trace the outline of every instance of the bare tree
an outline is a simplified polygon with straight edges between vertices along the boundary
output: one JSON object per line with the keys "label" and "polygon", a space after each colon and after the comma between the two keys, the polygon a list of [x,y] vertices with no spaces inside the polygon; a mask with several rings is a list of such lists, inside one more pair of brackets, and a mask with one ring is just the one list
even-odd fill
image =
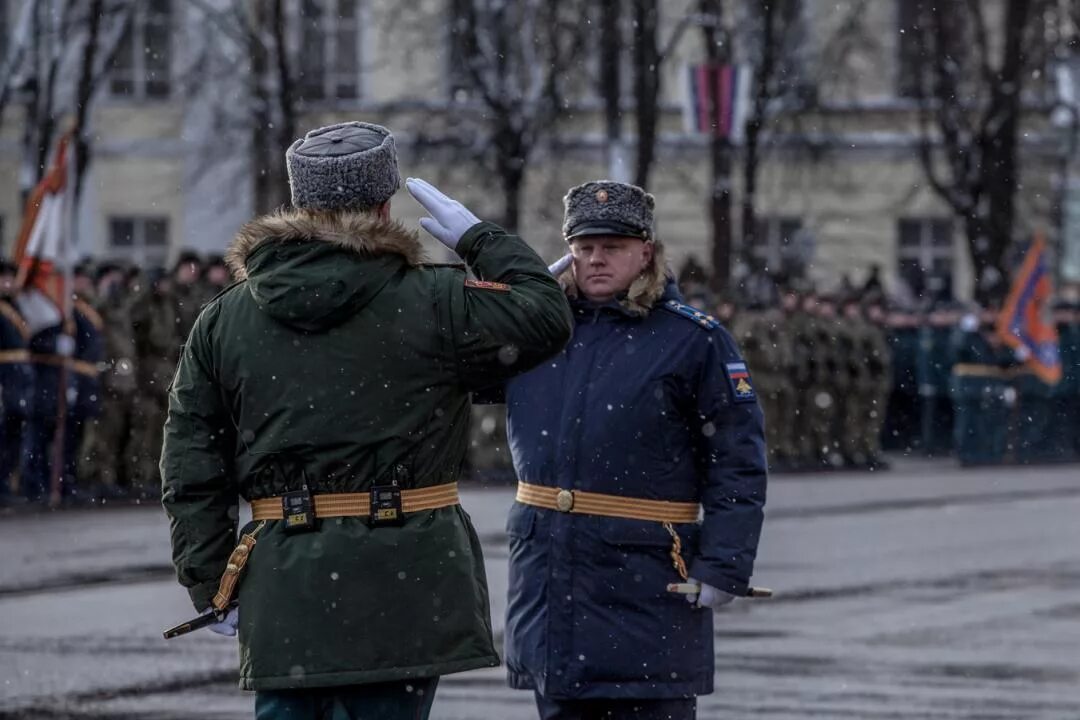
{"label": "bare tree", "polygon": [[[83,179],[92,157],[92,144],[88,130],[90,111],[120,42],[120,38],[134,8],[134,0],[63,0],[58,3],[30,2],[24,7],[15,41],[0,77],[0,112],[9,98],[25,103],[26,109],[22,140],[25,170],[20,180],[24,192],[38,182],[46,171],[48,160],[64,121],[68,118],[75,137],[73,150],[76,170],[76,192],[80,192]],[[65,77],[74,78],[74,84],[64,81]]]}
{"label": "bare tree", "polygon": [[[920,154],[928,184],[962,220],[976,279],[975,297],[984,302],[1000,296],[1005,287],[1007,254],[1014,236],[1015,203],[1020,167],[1017,153],[1025,87],[1045,52],[1046,38],[1040,19],[1047,0],[1005,0],[995,23],[989,22],[987,5],[973,0],[946,4],[917,1],[914,26],[904,29],[917,37],[916,49],[908,58],[912,72],[912,89],[920,104]],[[1002,34],[1001,38],[994,37],[990,27]]]}
{"label": "bare tree", "polygon": [[801,0],[768,0],[762,3],[750,3],[750,12],[754,27],[748,38],[752,45],[744,52],[754,64],[754,84],[752,89],[751,104],[746,120],[742,153],[741,242],[743,261],[749,262],[757,228],[757,180],[760,162],[760,140],[776,101],[797,94],[799,84],[792,71],[796,66],[794,60],[798,51],[798,14]]}
{"label": "bare tree", "polygon": [[[712,289],[717,292],[726,289],[731,278],[732,262],[732,189],[733,147],[729,137],[719,132],[712,132],[710,139],[710,153],[712,169],[712,178],[709,207],[712,231],[711,261],[712,267]],[[706,58],[709,65],[715,66],[730,63],[733,58],[731,36],[724,26],[724,3],[720,0],[700,0],[701,22]],[[720,98],[714,92],[710,97],[710,117],[718,119]]]}
{"label": "bare tree", "polygon": [[499,0],[452,0],[454,42],[463,61],[470,87],[481,107],[474,117],[478,122],[480,158],[495,171],[503,196],[503,224],[509,228],[518,227],[521,210],[521,193],[531,155],[551,130],[564,101],[566,86],[583,54],[589,3],[578,0],[525,0],[509,3]]}
{"label": "bare tree", "polygon": [[282,157],[295,135],[297,111],[290,57],[286,44],[287,20],[282,0],[250,4],[252,14],[247,37],[251,61],[251,74],[250,79],[253,102],[252,132],[253,136],[254,204],[257,213],[264,213],[289,202],[288,181]]}
{"label": "bare tree", "polygon": [[633,10],[633,54],[635,117],[638,137],[635,170],[635,184],[647,189],[650,171],[655,159],[655,150],[660,113],[661,67],[663,59],[659,45],[659,0],[632,0]]}

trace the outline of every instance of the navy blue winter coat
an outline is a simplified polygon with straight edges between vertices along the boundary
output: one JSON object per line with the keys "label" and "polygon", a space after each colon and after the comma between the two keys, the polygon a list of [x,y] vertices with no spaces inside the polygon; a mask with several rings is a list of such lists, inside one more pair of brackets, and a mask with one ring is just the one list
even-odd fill
{"label": "navy blue winter coat", "polygon": [[[75,344],[67,376],[68,400],[67,414],[76,420],[82,420],[100,415],[100,383],[98,377],[97,363],[102,359],[101,316],[79,300],[73,310],[73,337]],[[56,325],[40,331],[31,338],[30,345],[36,382],[32,415],[43,420],[48,420],[56,417],[60,376],[60,367],[64,360],[57,352],[57,343],[61,333],[61,325]]]}
{"label": "navy blue winter coat", "polygon": [[34,381],[33,369],[30,363],[28,347],[29,339],[29,331],[25,323],[13,305],[5,300],[0,300],[0,404],[4,415],[14,418],[24,418],[29,415],[33,403]]}
{"label": "navy blue winter coat", "polygon": [[[754,392],[740,383],[742,359],[732,337],[715,321],[694,317],[671,285],[646,317],[634,316],[615,301],[598,307],[585,301],[572,301],[576,325],[572,341],[559,356],[507,384],[508,439],[519,480],[533,484],[658,500],[700,502],[705,509],[702,523],[676,524],[691,577],[737,595],[747,591],[758,544],[766,492],[766,466],[762,416]],[[515,503],[508,519],[510,566],[505,658],[512,688],[533,689],[550,698],[672,698],[706,694],[714,689],[713,611],[692,607],[683,596],[666,592],[666,584],[682,580],[671,563],[671,537],[660,523],[564,513]]]}

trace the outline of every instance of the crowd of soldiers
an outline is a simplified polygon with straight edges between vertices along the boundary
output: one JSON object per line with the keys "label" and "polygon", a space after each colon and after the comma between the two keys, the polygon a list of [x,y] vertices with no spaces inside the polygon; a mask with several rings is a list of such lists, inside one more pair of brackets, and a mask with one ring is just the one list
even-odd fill
{"label": "crowd of soldiers", "polygon": [[770,465],[774,471],[832,468],[885,468],[880,439],[892,382],[891,359],[885,328],[886,310],[881,296],[863,298],[853,295],[838,298],[831,295],[785,290],[775,306],[752,304],[742,309],[723,301],[717,309],[718,317],[731,329],[753,374],[765,416]]}
{"label": "crowd of soldiers", "polygon": [[[716,300],[703,281],[681,278],[682,291],[691,305],[713,313],[735,335],[750,368],[765,415],[770,467],[774,472],[833,469],[885,469],[884,452],[933,457],[955,456],[963,465],[1080,461],[1080,303],[1061,300],[1052,309],[1060,340],[1062,380],[1054,385],[1040,380],[996,334],[997,309],[959,303],[942,294],[921,307],[889,299],[878,284],[831,294],[804,288],[772,288],[771,302]],[[513,482],[501,408],[476,408],[471,455],[475,475],[493,482]]]}
{"label": "crowd of soldiers", "polygon": [[[714,313],[733,333],[750,367],[765,415],[770,465],[773,471],[887,467],[882,450],[938,456],[955,454],[964,465],[1080,460],[1080,304],[1059,301],[1053,310],[1060,337],[1063,380],[1051,386],[1027,371],[1012,349],[1003,345],[994,331],[996,312],[942,300],[921,311],[890,302],[877,289],[835,295],[783,288],[770,303],[714,301],[692,281],[684,285],[688,301]],[[16,269],[0,264],[0,505],[48,500],[52,466],[62,461],[61,493],[68,501],[155,497],[159,491],[158,461],[167,406],[167,390],[184,342],[202,306],[232,281],[223,259],[184,252],[172,268],[146,271],[113,263],[80,265],[74,274],[73,353],[65,359],[55,346],[59,333],[46,331],[31,337],[11,295]],[[501,407],[476,407],[468,472],[475,478],[496,482],[513,481]],[[59,364],[67,364],[66,408],[58,409]],[[54,458],[59,413],[65,416],[61,453]]]}
{"label": "crowd of soldiers", "polygon": [[[160,493],[158,463],[167,408],[167,390],[182,347],[201,307],[232,281],[222,257],[204,257],[184,251],[169,272],[163,269],[142,270],[111,262],[79,265],[73,273],[74,304],[71,320],[58,327],[32,332],[12,296],[16,269],[7,263],[0,267],[0,399],[2,403],[2,431],[0,435],[0,505],[52,502],[74,502],[120,498],[156,498]],[[75,341],[70,353],[63,348],[65,335]],[[52,482],[59,462],[59,488]]]}

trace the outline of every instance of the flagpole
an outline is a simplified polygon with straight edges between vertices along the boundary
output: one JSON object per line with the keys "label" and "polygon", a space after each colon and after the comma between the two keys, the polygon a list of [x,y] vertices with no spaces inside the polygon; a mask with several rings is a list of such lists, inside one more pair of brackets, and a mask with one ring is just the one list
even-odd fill
{"label": "flagpole", "polygon": [[73,308],[73,273],[71,252],[75,230],[77,207],[75,188],[75,175],[76,163],[73,155],[75,151],[74,135],[79,129],[74,128],[67,133],[67,175],[65,185],[67,206],[65,216],[66,226],[61,235],[62,243],[58,256],[62,278],[61,329],[56,341],[56,353],[61,359],[58,376],[57,411],[52,452],[49,505],[57,508],[62,503],[62,481],[64,468],[68,406],[68,387],[71,361],[75,348]]}

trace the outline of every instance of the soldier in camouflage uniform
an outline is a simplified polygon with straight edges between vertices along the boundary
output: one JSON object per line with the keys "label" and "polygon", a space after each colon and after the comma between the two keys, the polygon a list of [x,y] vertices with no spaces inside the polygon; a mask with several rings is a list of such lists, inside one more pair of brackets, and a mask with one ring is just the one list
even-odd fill
{"label": "soldier in camouflage uniform", "polygon": [[136,354],[135,364],[138,393],[134,408],[134,423],[131,442],[137,453],[132,460],[131,472],[133,491],[143,494],[153,494],[160,485],[158,465],[163,438],[162,432],[167,412],[167,389],[177,364],[182,343],[180,336],[180,320],[173,294],[171,278],[165,276],[159,271],[153,271],[133,304],[132,317]]}
{"label": "soldier in camouflage uniform", "polygon": [[796,359],[794,377],[796,386],[801,390],[798,397],[795,430],[798,464],[800,468],[817,467],[819,463],[819,451],[815,444],[816,438],[811,429],[811,423],[815,416],[814,401],[812,390],[817,384],[820,376],[816,314],[818,301],[816,293],[810,291],[801,298],[799,309],[791,317],[790,324]]}
{"label": "soldier in camouflage uniform", "polygon": [[187,338],[204,303],[207,299],[201,281],[203,270],[202,261],[196,253],[184,250],[179,256],[174,266],[171,279],[171,296],[175,309],[177,326],[176,330],[182,345]]}
{"label": "soldier in camouflage uniform", "polygon": [[861,340],[865,330],[859,299],[855,294],[849,294],[840,301],[840,322],[834,326],[833,349],[836,360],[836,374],[833,378],[836,404],[836,412],[834,438],[840,461],[845,467],[856,467],[863,465],[861,454],[862,426],[869,412],[865,388],[867,382],[864,374],[866,369],[861,357]]}
{"label": "soldier in camouflage uniform", "polygon": [[776,469],[778,443],[773,435],[768,432],[768,428],[782,412],[778,404],[779,398],[775,391],[777,385],[776,366],[772,344],[771,331],[772,320],[768,317],[764,308],[755,303],[742,310],[728,327],[742,353],[744,361],[754,370],[754,378],[759,400],[766,421],[768,460],[771,469]]}
{"label": "soldier in camouflage uniform", "polygon": [[204,306],[232,283],[232,278],[223,257],[219,255],[212,255],[207,258],[203,268],[202,275],[198,285],[200,297],[200,306]]}
{"label": "soldier in camouflage uniform", "polygon": [[832,296],[824,295],[818,298],[816,315],[811,319],[815,351],[817,355],[816,376],[812,378],[809,429],[812,438],[816,464],[834,467],[842,464],[837,436],[841,425],[841,409],[840,400],[850,387],[851,382],[845,356],[841,351],[842,326],[837,315],[836,301]]}
{"label": "soldier in camouflage uniform", "polygon": [[843,430],[839,437],[840,447],[846,464],[853,467],[883,468],[880,450],[880,438],[889,388],[891,384],[888,348],[882,330],[869,321],[858,299],[851,297],[845,301],[841,334],[842,369],[846,369],[849,385],[840,395],[843,408]]}
{"label": "soldier in camouflage uniform", "polygon": [[132,299],[125,287],[125,270],[118,265],[108,264],[99,268],[97,279],[97,299],[96,308],[103,321],[103,336],[102,407],[101,416],[91,424],[85,471],[90,482],[106,497],[118,495],[130,487],[132,480],[131,458],[138,451],[131,445],[132,435],[137,426],[134,422],[137,390],[136,351],[132,322]]}
{"label": "soldier in camouflage uniform", "polygon": [[772,433],[771,447],[775,446],[778,465],[784,468],[796,468],[799,463],[799,449],[797,439],[799,393],[795,381],[799,359],[796,352],[792,321],[798,309],[800,300],[798,294],[791,290],[785,290],[781,297],[781,306],[770,311],[770,342],[774,349],[770,360],[774,363],[772,372],[776,379],[775,390],[778,413],[767,425],[767,433]]}

